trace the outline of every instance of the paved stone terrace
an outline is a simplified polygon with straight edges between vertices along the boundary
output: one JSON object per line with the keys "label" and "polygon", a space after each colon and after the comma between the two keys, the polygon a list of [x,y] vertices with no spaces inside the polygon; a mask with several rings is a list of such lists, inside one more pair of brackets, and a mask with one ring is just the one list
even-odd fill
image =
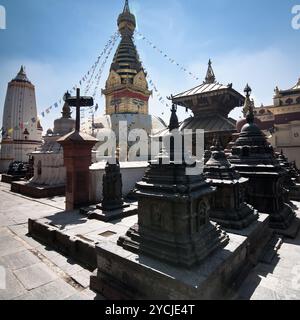
{"label": "paved stone terrace", "polygon": [[0,265],[1,269],[5,268],[6,278],[6,290],[0,290],[0,300],[87,300],[104,299],[89,289],[89,280],[91,272],[68,258],[48,248],[36,241],[26,235],[28,231],[28,218],[39,218],[56,213],[64,209],[64,197],[58,197],[50,199],[35,200],[9,192],[10,186],[4,183],[0,183]]}
{"label": "paved stone terrace", "polygon": [[[26,235],[28,231],[27,224],[28,218],[36,219],[52,215],[64,209],[64,197],[58,197],[51,199],[34,200],[11,192],[8,184],[0,183],[0,267],[5,267],[7,290],[0,290],[0,300],[20,299],[27,300],[33,299],[44,300],[85,300],[104,299],[89,289],[89,279],[91,272],[70,259],[44,246]],[[295,240],[285,239],[278,253],[270,263],[261,263],[254,268],[235,295],[235,299],[271,300],[300,299],[300,233]],[[131,217],[118,224],[103,224],[103,229],[97,232],[109,230],[117,233],[124,232],[136,217]],[[74,226],[77,233],[81,230]],[[91,237],[94,230],[91,229]]]}

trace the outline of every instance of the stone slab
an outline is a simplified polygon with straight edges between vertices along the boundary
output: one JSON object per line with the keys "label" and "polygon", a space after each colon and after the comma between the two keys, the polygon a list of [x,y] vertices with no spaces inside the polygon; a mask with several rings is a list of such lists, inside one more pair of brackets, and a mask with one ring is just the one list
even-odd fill
{"label": "stone slab", "polygon": [[125,203],[124,204],[123,208],[108,211],[102,210],[101,211],[100,207],[94,207],[84,208],[80,209],[80,213],[87,215],[89,219],[94,219],[106,222],[108,222],[125,218],[137,214],[137,204]]}
{"label": "stone slab", "polygon": [[4,236],[6,237],[1,237],[0,244],[0,257],[2,257],[8,255],[13,254],[20,251],[24,250],[24,248],[21,242],[17,241],[14,237],[10,236]]}
{"label": "stone slab", "polygon": [[0,265],[14,271],[20,269],[39,263],[40,261],[37,257],[30,252],[26,250],[25,250],[1,257],[0,258]]}
{"label": "stone slab", "polygon": [[56,280],[49,283],[32,290],[27,292],[23,295],[20,296],[15,299],[17,300],[63,300],[68,298],[76,294],[77,294],[77,290],[70,285],[66,283],[61,279]]}
{"label": "stone slab", "polygon": [[[120,235],[124,235],[129,228],[137,222],[137,215],[124,218],[120,220],[111,221],[111,223],[107,223],[99,220],[90,220],[85,216],[76,211],[70,212],[60,212],[54,215],[39,219],[28,219],[28,225],[29,235],[38,241],[64,254],[87,267],[88,268],[94,270],[97,266],[97,261],[95,247],[96,243],[108,237],[117,240]],[[59,265],[63,269],[63,263]]]}
{"label": "stone slab", "polygon": [[114,242],[109,240],[100,242],[96,245],[98,269],[91,278],[90,287],[107,298],[115,300],[130,299],[187,300],[225,299],[230,297],[235,287],[241,280],[241,274],[245,277],[250,269],[256,262],[271,234],[269,227],[269,215],[260,215],[259,220],[241,232],[228,233],[231,242],[223,249],[219,249],[198,266],[189,269],[176,267],[146,256],[133,254],[125,250]]}
{"label": "stone slab", "polygon": [[55,273],[48,267],[44,264],[43,263],[39,263],[22,269],[16,270],[14,273],[18,279],[28,291],[34,289],[51,282],[57,279],[58,275]]}
{"label": "stone slab", "polygon": [[26,181],[20,181],[16,182],[12,182],[11,185],[11,191],[17,193],[34,198],[38,199],[43,198],[48,198],[56,196],[61,196],[65,195],[65,186],[63,185],[51,186],[43,186],[33,185]]}
{"label": "stone slab", "polygon": [[22,295],[23,294],[27,291],[26,290],[24,287],[16,277],[13,273],[13,272],[7,269],[6,270],[6,289],[0,289],[0,300],[10,300]]}

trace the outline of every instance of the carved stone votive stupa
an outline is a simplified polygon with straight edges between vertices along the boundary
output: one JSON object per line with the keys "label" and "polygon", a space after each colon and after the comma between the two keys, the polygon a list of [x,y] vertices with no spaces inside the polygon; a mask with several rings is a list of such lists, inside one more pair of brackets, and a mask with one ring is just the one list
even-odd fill
{"label": "carved stone votive stupa", "polygon": [[212,196],[211,211],[210,215],[211,219],[219,224],[223,227],[233,229],[242,229],[247,227],[258,219],[258,212],[251,206],[245,202],[245,190],[247,185],[248,179],[241,176],[232,166],[228,161],[218,139],[216,137],[214,144],[211,148],[211,157],[205,166],[204,171],[205,176],[208,182],[218,189]]}
{"label": "carved stone votive stupa", "polygon": [[[138,224],[134,225],[125,235],[119,239],[118,244],[126,250],[136,253],[148,255],[171,264],[184,267],[190,267],[200,262],[217,249],[226,246],[229,240],[227,234],[214,223],[210,221],[210,199],[215,189],[206,182],[203,174],[191,176],[186,174],[188,166],[184,161],[180,164],[173,160],[177,154],[171,141],[169,152],[163,151],[155,161],[151,162],[142,181],[136,184],[138,203]],[[178,131],[178,121],[175,108],[173,105],[169,131],[170,136]],[[168,164],[164,164],[167,157],[170,160]]]}

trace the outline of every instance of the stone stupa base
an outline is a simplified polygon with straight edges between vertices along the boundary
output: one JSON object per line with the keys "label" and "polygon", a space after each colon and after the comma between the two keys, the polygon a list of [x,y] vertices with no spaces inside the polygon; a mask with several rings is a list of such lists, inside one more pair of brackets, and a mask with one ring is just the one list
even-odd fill
{"label": "stone stupa base", "polygon": [[226,233],[212,223],[202,226],[202,232],[192,239],[192,238],[187,241],[173,241],[176,239],[163,239],[163,237],[147,237],[147,235],[142,235],[137,224],[129,230],[125,236],[119,238],[118,245],[122,246],[125,250],[140,254],[147,254],[163,261],[184,267],[190,267],[201,262],[214,251],[227,245],[229,241],[229,239]]}
{"label": "stone stupa base", "polygon": [[300,183],[296,183],[295,186],[292,187],[289,192],[289,196],[290,200],[296,201],[300,201]]}
{"label": "stone stupa base", "polygon": [[251,206],[247,204],[244,204],[240,210],[229,210],[227,211],[223,210],[217,211],[219,210],[211,210],[210,219],[220,225],[221,227],[226,228],[240,230],[246,228],[252,224],[253,222],[257,220],[259,215],[257,211]]}
{"label": "stone stupa base", "polygon": [[300,226],[300,220],[291,206],[287,204],[284,204],[283,210],[273,213],[270,214],[270,226],[276,233],[287,237],[294,238],[297,236]]}
{"label": "stone stupa base", "polygon": [[11,191],[17,193],[30,197],[38,199],[41,198],[48,198],[57,196],[61,196],[65,195],[65,185],[41,185],[31,184],[30,182],[26,181],[19,181],[17,182],[13,182],[11,185]]}
{"label": "stone stupa base", "polygon": [[228,232],[229,242],[225,247],[216,250],[201,263],[189,268],[176,266],[142,254],[133,253],[118,245],[115,240],[99,242],[96,247],[98,269],[91,278],[90,288],[100,293],[109,299],[114,300],[195,300],[218,299],[230,299],[235,292],[235,288],[243,281],[249,271],[258,261],[272,234],[268,226],[269,222],[269,215],[260,215],[259,219],[241,232],[232,233]]}
{"label": "stone stupa base", "polygon": [[137,214],[137,203],[125,203],[121,206],[115,207],[116,208],[112,207],[110,210],[104,209],[101,205],[86,207],[88,208],[82,208],[80,209],[80,213],[85,215],[90,219],[101,220],[99,221],[109,222],[115,220],[122,219]]}
{"label": "stone stupa base", "polygon": [[1,182],[7,183],[10,184],[14,182],[15,181],[19,181],[25,177],[23,176],[17,176],[6,174],[2,174],[1,177]]}

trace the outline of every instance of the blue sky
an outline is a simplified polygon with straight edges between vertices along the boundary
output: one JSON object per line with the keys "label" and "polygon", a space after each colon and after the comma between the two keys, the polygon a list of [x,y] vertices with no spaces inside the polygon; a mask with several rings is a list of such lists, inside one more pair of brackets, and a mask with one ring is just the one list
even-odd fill
{"label": "blue sky", "polygon": [[[253,96],[258,105],[272,103],[273,91],[276,85],[283,89],[292,87],[300,76],[300,30],[294,30],[291,26],[292,15],[291,10],[294,5],[300,4],[300,0],[205,0],[130,0],[130,6],[137,18],[138,30],[171,57],[198,76],[201,80],[197,82],[165,59],[138,37],[136,43],[142,60],[162,96],[168,96],[185,90],[198,84],[205,75],[208,58],[212,59],[217,80],[225,84],[233,82],[233,87],[242,92],[248,81],[253,90]],[[117,29],[116,20],[124,5],[124,0],[0,0],[0,5],[5,6],[7,14],[7,30],[0,30],[0,118],[1,122],[7,84],[16,74],[22,63],[26,66],[28,76],[35,85],[39,113],[59,100],[64,92],[78,82],[95,61],[108,39]],[[155,96],[150,101],[150,113],[169,119],[168,113]],[[53,125],[53,120],[59,116],[59,110],[56,110],[40,120],[45,130]],[[104,87],[112,57],[111,55],[100,83],[100,88]],[[104,113],[104,101],[100,91],[96,99],[100,106],[98,114]],[[241,111],[236,109],[231,116],[238,118]],[[179,114],[182,121],[187,115],[182,109]]]}

